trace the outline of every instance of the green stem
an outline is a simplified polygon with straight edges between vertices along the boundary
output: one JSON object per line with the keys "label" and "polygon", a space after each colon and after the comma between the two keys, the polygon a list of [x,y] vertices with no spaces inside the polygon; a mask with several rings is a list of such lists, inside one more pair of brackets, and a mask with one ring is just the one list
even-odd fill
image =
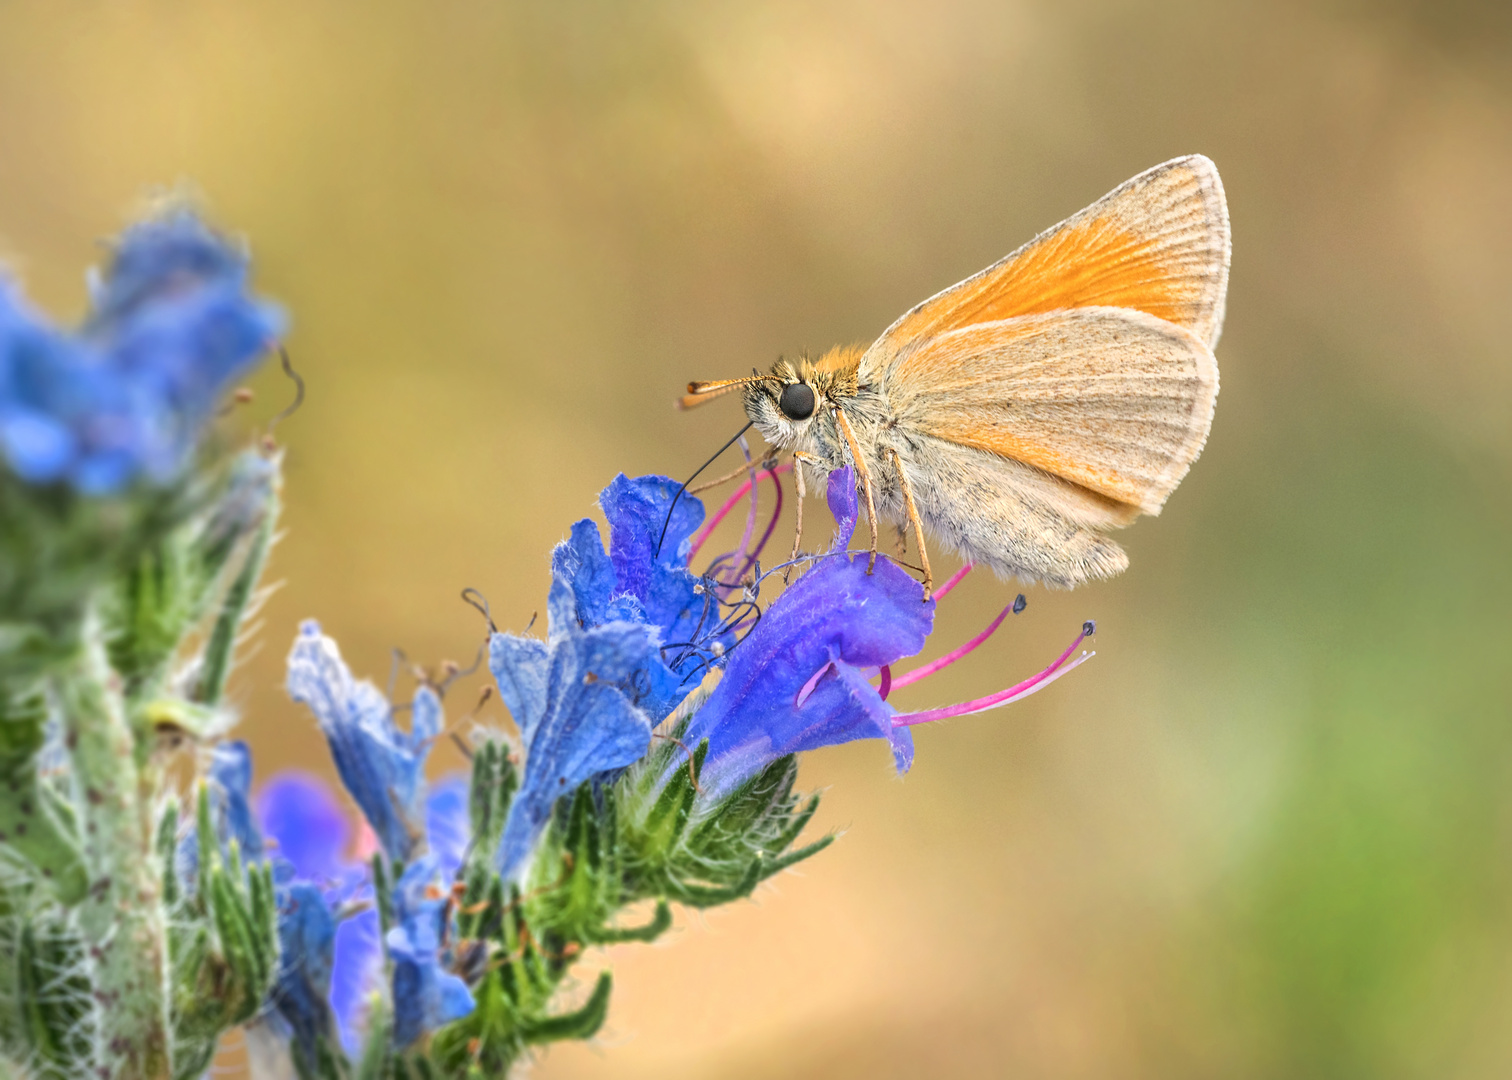
{"label": "green stem", "polygon": [[80,794],[79,817],[90,886],[77,912],[96,999],[96,1073],[104,1080],[167,1080],[171,1075],[168,1029],[168,981],[165,914],[161,894],[161,869],[155,848],[152,809],[156,800],[155,773],[138,750],[114,673],[110,669],[96,624],[86,625],[75,661],[60,673],[56,685],[66,724],[75,781]]}

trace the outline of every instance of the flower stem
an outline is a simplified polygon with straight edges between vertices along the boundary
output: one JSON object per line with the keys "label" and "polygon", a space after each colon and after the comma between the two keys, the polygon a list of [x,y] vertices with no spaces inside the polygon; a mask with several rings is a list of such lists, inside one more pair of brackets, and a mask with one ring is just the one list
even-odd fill
{"label": "flower stem", "polygon": [[89,887],[77,911],[95,998],[95,1073],[104,1080],[167,1080],[171,1075],[168,1029],[166,923],[161,894],[161,873],[151,817],[156,794],[155,772],[137,746],[115,676],[109,667],[96,623],[87,623],[74,662],[61,672],[55,684],[63,713],[79,801],[78,810]]}

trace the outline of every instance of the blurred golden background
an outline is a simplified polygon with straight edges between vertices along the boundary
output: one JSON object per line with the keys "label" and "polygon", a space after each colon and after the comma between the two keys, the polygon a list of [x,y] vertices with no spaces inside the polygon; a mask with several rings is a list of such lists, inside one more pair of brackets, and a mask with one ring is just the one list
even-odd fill
{"label": "blurred golden background", "polygon": [[[286,425],[288,519],[257,654],[236,680],[260,771],[329,767],[313,723],[281,693],[282,657],[301,617],[320,617],[358,671],[383,680],[395,645],[417,660],[472,659],[482,628],[457,591],[478,586],[502,625],[520,628],[545,601],[547,552],[616,471],[687,473],[739,424],[733,401],[678,416],[670,404],[687,379],[729,376],[796,350],[870,339],[909,305],[980,268],[1148,165],[1195,150],[1217,161],[1230,199],[1235,249],[1218,412],[1208,449],[1163,515],[1124,534],[1133,567],[1121,580],[1065,595],[1029,589],[1029,610],[969,661],[900,695],[914,708],[984,694],[1039,670],[1090,616],[1100,620],[1094,662],[1014,708],[920,731],[914,772],[895,780],[883,747],[861,743],[809,756],[804,782],[828,789],[821,823],[846,832],[835,847],[750,903],[683,920],[671,946],[611,949],[618,985],[609,1025],[594,1046],[552,1049],[538,1077],[1501,1077],[1512,1074],[1512,667],[1512,9],[1501,0],[1126,2],[1120,0],[380,3],[10,1],[0,7],[0,244],[37,299],[61,315],[83,309],[82,270],[152,186],[191,181],[221,224],[251,239],[262,289],[292,311],[291,350],[311,389],[305,409]],[[975,633],[1016,590],[977,574],[941,607],[936,653]],[[256,379],[258,417],[282,407],[290,389],[271,368]]]}

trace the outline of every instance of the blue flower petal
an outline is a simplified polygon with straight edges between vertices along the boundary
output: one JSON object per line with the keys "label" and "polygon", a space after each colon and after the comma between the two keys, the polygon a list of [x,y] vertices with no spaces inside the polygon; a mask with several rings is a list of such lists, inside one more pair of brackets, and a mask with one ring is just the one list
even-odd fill
{"label": "blue flower petal", "polygon": [[656,722],[666,717],[735,641],[734,631],[723,625],[721,610],[715,598],[687,568],[691,536],[704,517],[702,502],[690,496],[673,501],[681,485],[667,477],[649,476],[632,479],[620,474],[601,492],[599,502],[610,524],[610,548],[606,557],[597,526],[591,520],[580,521],[553,554],[553,576],[567,585],[578,624],[586,629],[614,621],[646,624],[657,632],[659,647],[623,680],[622,690]]}
{"label": "blue flower petal", "polygon": [[342,660],[337,644],[312,620],[304,623],[288,659],[287,684],[290,697],[310,707],[327,739],[341,779],[371,825],[390,860],[408,861],[424,834],[424,764],[431,742],[441,730],[441,705],[433,691],[423,686],[412,701],[411,732],[406,734],[394,722],[393,709],[382,693],[369,682],[356,680]]}
{"label": "blue flower petal", "polygon": [[228,741],[214,746],[208,771],[212,806],[217,819],[216,826],[223,842],[236,839],[244,863],[259,860],[263,857],[263,840],[251,807],[250,792],[253,771],[250,749],[244,741]]}
{"label": "blue flower petal", "polygon": [[608,607],[617,587],[617,575],[613,564],[604,549],[597,525],[592,520],[584,519],[574,525],[568,540],[557,545],[552,554],[552,575],[569,583],[575,602],[577,619],[583,627],[592,627],[609,620]]}
{"label": "blue flower petal", "polygon": [[[868,557],[833,554],[823,558],[792,586],[771,607],[733,653],[718,686],[692,720],[684,736],[691,746],[705,737],[711,741],[704,771],[704,786],[717,795],[732,788],[771,761],[784,755],[864,738],[881,737],[890,741],[898,769],[906,770],[913,756],[908,730],[891,727],[892,710],[857,669],[889,664],[920,651],[932,626],[934,603],[921,603],[922,587],[891,561],[879,560],[873,573],[867,573]],[[847,531],[854,526],[855,490],[847,469],[832,473],[829,488],[833,513],[842,524],[841,544],[848,542]]]}
{"label": "blue flower petal", "polygon": [[336,930],[333,955],[333,971],[329,1000],[338,1025],[341,1041],[348,1054],[354,1056],[360,1051],[373,996],[382,990],[384,961],[379,918],[375,910],[369,909],[344,920]]}
{"label": "blue flower petal", "polygon": [[469,778],[464,775],[454,775],[433,786],[426,802],[427,835],[430,850],[438,859],[445,880],[453,880],[465,857],[471,842],[471,824],[469,798]]}
{"label": "blue flower petal", "polygon": [[293,877],[309,882],[334,882],[346,876],[351,867],[345,856],[349,846],[351,830],[347,815],[324,781],[307,774],[288,772],[276,776],[262,786],[256,801],[258,816],[264,835],[276,842],[274,853],[279,860],[287,864]]}
{"label": "blue flower petal", "polygon": [[394,889],[394,899],[398,923],[384,938],[393,967],[394,1043],[402,1049],[423,1035],[470,1013],[475,1005],[465,982],[445,969],[446,956],[442,945],[447,893],[438,857],[426,855],[407,868]]}
{"label": "blue flower petal", "polygon": [[251,298],[247,291],[247,257],[188,213],[180,212],[128,230],[95,296],[96,308],[80,335],[64,334],[30,311],[10,284],[0,282],[0,448],[12,470],[26,482],[39,484],[65,480],[86,495],[113,495],[141,477],[161,484],[178,476],[226,386],[250,368],[285,326],[279,310]]}
{"label": "blue flower petal", "polygon": [[585,631],[578,623],[570,586],[559,577],[553,583],[548,602],[550,632],[547,643],[498,632],[490,639],[490,667],[521,734],[525,760],[521,785],[512,803],[495,859],[501,873],[508,878],[519,874],[557,799],[599,773],[629,765],[643,756],[649,745],[652,722],[615,684],[644,666],[656,648],[653,629],[630,623],[609,623]]}
{"label": "blue flower petal", "polygon": [[610,525],[610,552],[617,580],[617,591],[633,596],[642,603],[653,621],[665,626],[680,615],[683,606],[680,585],[687,574],[688,551],[692,534],[702,522],[705,513],[701,501],[689,496],[678,499],[674,510],[671,505],[682,485],[668,477],[650,476],[633,479],[619,473],[601,493],[598,501]]}
{"label": "blue flower petal", "polygon": [[127,228],[119,240],[105,275],[93,285],[91,300],[96,326],[126,319],[150,302],[170,298],[207,284],[241,286],[247,277],[249,259],[244,251],[226,241],[186,209],[179,209]]}
{"label": "blue flower petal", "polygon": [[337,924],[319,889],[312,885],[296,883],[281,894],[279,915],[280,967],[272,997],[274,1006],[293,1031],[295,1041],[306,1056],[307,1064],[316,1061],[316,1041],[330,1033],[333,1017],[328,999],[331,985]]}

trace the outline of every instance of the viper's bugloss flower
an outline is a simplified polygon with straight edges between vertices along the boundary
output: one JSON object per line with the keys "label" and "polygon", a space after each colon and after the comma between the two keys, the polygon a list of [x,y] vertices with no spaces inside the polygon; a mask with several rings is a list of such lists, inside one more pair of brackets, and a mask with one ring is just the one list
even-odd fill
{"label": "viper's bugloss flower", "polygon": [[222,846],[234,839],[237,843],[244,862],[262,859],[264,849],[263,838],[254,815],[250,794],[253,772],[250,748],[242,741],[227,741],[214,746],[208,771],[209,788],[213,817]]}
{"label": "viper's bugloss flower", "polygon": [[611,622],[643,624],[656,630],[656,649],[648,652],[620,688],[657,723],[668,715],[737,639],[732,621],[721,617],[719,600],[687,569],[692,535],[704,518],[703,506],[697,499],[676,499],[679,485],[667,478],[654,476],[631,479],[620,473],[600,494],[599,503],[611,528],[607,555],[596,524],[586,519],[574,524],[569,539],[558,545],[552,556],[553,575],[568,585],[579,624],[587,630]]}
{"label": "viper's bugloss flower", "polygon": [[444,928],[447,917],[450,878],[443,875],[441,863],[435,854],[427,854],[406,868],[393,893],[397,924],[385,936],[386,951],[393,964],[393,1036],[396,1047],[408,1047],[423,1034],[469,1014],[475,1005],[465,982],[445,969]]}
{"label": "viper's bugloss flower", "polygon": [[889,742],[898,771],[907,771],[913,758],[913,743],[907,727],[894,726],[895,711],[871,683],[869,672],[920,652],[933,625],[934,601],[923,602],[922,586],[893,562],[883,559],[868,573],[868,555],[846,553],[858,514],[853,473],[847,468],[831,473],[826,496],[840,530],[830,553],[790,586],[769,608],[731,656],[718,685],[681,736],[690,746],[707,737],[710,744],[702,778],[707,794],[716,798],[782,756],[865,738],[883,738]]}
{"label": "viper's bugloss flower", "polygon": [[393,965],[392,999],[395,1045],[406,1046],[423,1034],[467,1014],[474,1007],[466,984],[447,969],[451,958],[445,946],[450,886],[471,842],[465,777],[452,777],[439,782],[424,799],[423,847],[429,847],[407,867],[393,891],[396,926],[382,939],[367,864],[349,850],[352,833],[349,818],[329,788],[317,778],[303,773],[283,773],[263,785],[254,803],[249,794],[253,773],[250,752],[242,742],[227,742],[215,747],[209,771],[211,799],[223,845],[233,838],[252,858],[267,853],[276,869],[281,964],[271,1001],[283,1038],[293,1037],[308,1061],[313,1061],[315,1041],[331,1030],[333,1019],[347,1053],[359,1052],[372,1000],[383,992],[385,953]]}
{"label": "viper's bugloss flower", "polygon": [[[360,1052],[371,1004],[383,992],[384,946],[377,911],[369,908],[342,921],[336,934],[330,996],[344,1049],[352,1056]],[[438,890],[454,879],[471,842],[467,777],[455,776],[439,781],[426,798],[426,832],[432,864],[440,870],[431,880]],[[434,989],[434,996],[426,1001],[415,1000],[402,1006],[407,1031],[417,1025],[431,1031],[442,1016],[465,1015],[457,986],[443,967],[447,955],[439,946],[428,955],[415,944],[426,935],[423,927],[396,940],[405,956],[406,976]],[[399,966],[396,960],[396,997]],[[402,1007],[396,1003],[396,1018]]]}
{"label": "viper's bugloss flower", "polygon": [[89,496],[115,494],[141,477],[158,485],[177,478],[222,393],[266,351],[285,327],[281,312],[249,295],[247,254],[181,209],[128,229],[93,292],[93,312],[77,334],[59,330],[29,308],[12,282],[0,282],[0,455],[19,478],[34,485],[63,481]]}
{"label": "viper's bugloss flower", "polygon": [[601,772],[627,767],[645,754],[650,742],[652,723],[648,714],[635,704],[624,686],[651,663],[657,648],[657,629],[642,622],[606,621],[585,630],[578,617],[573,591],[566,578],[555,576],[548,597],[548,640],[496,632],[489,639],[489,667],[519,730],[524,755],[523,778],[510,807],[495,859],[499,872],[508,879],[520,873],[557,799]]}
{"label": "viper's bugloss flower", "polygon": [[[265,1018],[282,1039],[293,1038],[306,1062],[314,1062],[316,1040],[330,1029],[333,1016],[328,1000],[337,922],[321,883],[294,879],[289,862],[282,862],[276,877],[280,963],[269,1003],[274,1011]],[[250,790],[253,774],[251,754],[245,743],[232,740],[215,746],[208,772],[209,792],[216,829],[223,847],[234,839],[246,861],[261,860],[266,848],[263,829],[268,822],[256,820]],[[327,829],[336,824],[303,785],[282,784],[284,791],[306,796],[299,805],[279,804],[273,833],[293,839],[314,823]],[[301,820],[297,811],[316,809],[318,814]],[[313,848],[300,853],[308,865]],[[180,852],[192,847],[195,839],[191,836]]]}
{"label": "viper's bugloss flower", "polygon": [[284,772],[273,777],[260,788],[256,801],[257,815],[264,834],[271,842],[277,880],[295,879],[313,883],[338,882],[349,876],[356,865],[349,857],[352,833],[348,815],[326,783],[315,776],[298,772]]}
{"label": "viper's bugloss flower", "polygon": [[343,660],[336,642],[321,632],[318,622],[304,621],[288,659],[286,683],[289,696],[310,708],[326,737],[341,780],[359,806],[390,860],[407,863],[424,834],[424,766],[431,744],[443,727],[440,697],[428,686],[419,687],[410,706],[410,730],[407,734],[395,723],[393,707],[381,691],[367,680],[356,680]]}
{"label": "viper's bugloss flower", "polygon": [[279,889],[278,929],[280,948],[280,964],[271,999],[272,1004],[308,1063],[314,1064],[317,1041],[331,1030],[333,1015],[329,999],[337,921],[320,888],[313,884],[297,882]]}

